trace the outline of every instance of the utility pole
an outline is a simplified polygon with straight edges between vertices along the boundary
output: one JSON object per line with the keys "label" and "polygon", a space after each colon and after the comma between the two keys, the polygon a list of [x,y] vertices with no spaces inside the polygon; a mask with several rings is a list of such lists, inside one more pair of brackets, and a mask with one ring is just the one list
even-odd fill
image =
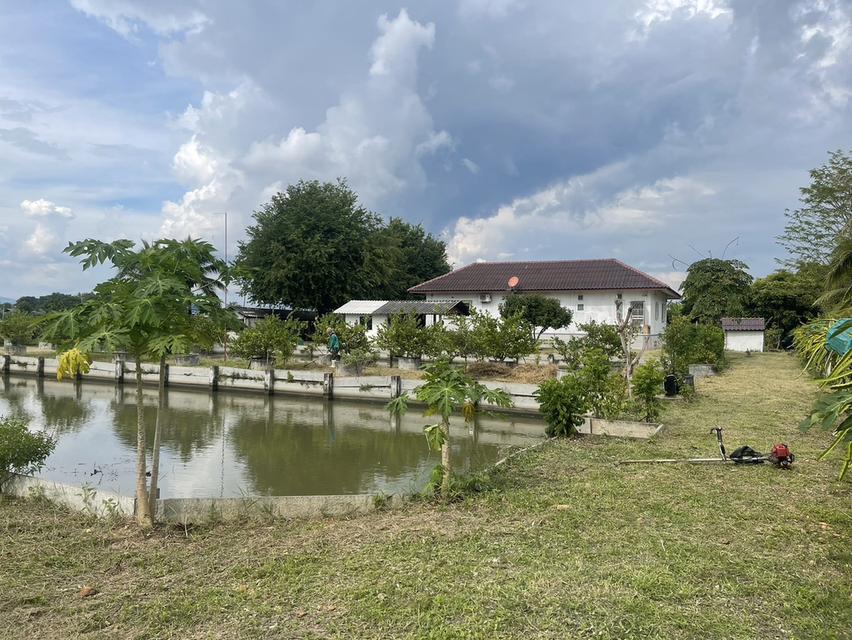
{"label": "utility pole", "polygon": [[[226,267],[228,263],[228,214],[226,210],[224,213],[224,256]],[[226,327],[223,344],[224,354],[224,358],[227,362],[228,356],[228,330]],[[228,280],[226,277],[224,293],[224,305],[227,309],[228,303],[228,289],[229,285]]]}

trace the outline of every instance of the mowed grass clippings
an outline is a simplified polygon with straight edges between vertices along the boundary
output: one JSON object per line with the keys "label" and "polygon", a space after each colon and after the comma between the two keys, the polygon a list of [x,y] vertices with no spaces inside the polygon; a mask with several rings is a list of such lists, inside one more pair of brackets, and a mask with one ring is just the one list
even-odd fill
{"label": "mowed grass clippings", "polygon": [[[501,488],[449,506],[414,503],[402,509],[349,519],[211,525],[190,529],[164,526],[146,537],[131,525],[112,526],[42,504],[9,500],[0,503],[0,629],[7,638],[791,638],[849,638],[852,627],[852,560],[850,556],[852,484],[835,482],[837,463],[815,461],[830,437],[824,432],[800,433],[796,426],[812,401],[816,389],[787,354],[737,356],[723,376],[700,381],[695,402],[667,402],[664,415],[665,431],[650,442],[595,438],[556,442],[513,459],[501,473]],[[714,426],[723,426],[728,450],[743,443],[765,452],[778,440],[787,441],[799,459],[791,471],[759,467],[616,464],[625,458],[715,456]],[[78,591],[86,584],[99,591],[82,599]]]}

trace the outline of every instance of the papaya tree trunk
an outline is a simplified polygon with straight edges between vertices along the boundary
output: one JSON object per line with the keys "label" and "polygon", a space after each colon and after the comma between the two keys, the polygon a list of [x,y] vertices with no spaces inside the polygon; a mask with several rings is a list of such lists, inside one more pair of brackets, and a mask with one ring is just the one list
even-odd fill
{"label": "papaya tree trunk", "polygon": [[165,357],[161,355],[159,366],[158,399],[152,455],[151,480],[149,494],[149,508],[152,515],[156,513],[156,504],[158,488],[159,460],[160,456],[161,436],[161,424],[163,409],[165,401]]}
{"label": "papaya tree trunk", "polygon": [[139,525],[147,528],[152,526],[152,520],[148,498],[146,476],[146,438],[144,420],[142,373],[142,365],[141,360],[138,356],[135,361],[137,425],[137,455],[136,498],[136,517]]}
{"label": "papaya tree trunk", "polygon": [[448,500],[450,497],[451,473],[451,457],[449,435],[449,422],[445,418],[442,423],[441,430],[443,434],[443,441],[441,449],[441,456],[443,473],[441,487],[441,492],[443,500]]}

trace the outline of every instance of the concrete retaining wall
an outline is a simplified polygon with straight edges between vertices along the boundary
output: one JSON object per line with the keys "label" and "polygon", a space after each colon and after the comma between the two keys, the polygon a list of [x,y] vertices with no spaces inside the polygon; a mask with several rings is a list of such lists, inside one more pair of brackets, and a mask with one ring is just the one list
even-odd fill
{"label": "concrete retaining wall", "polygon": [[393,506],[401,504],[401,498],[397,496],[382,498],[369,494],[345,495],[295,496],[198,499],[167,499],[157,500],[156,521],[177,523],[264,517],[269,518],[314,518],[330,516],[341,516],[361,514],[376,510],[378,506]]}
{"label": "concrete retaining wall", "polygon": [[133,516],[135,509],[135,502],[134,498],[91,487],[77,487],[33,477],[16,475],[3,484],[2,490],[4,494],[25,498],[43,497],[53,502],[78,511],[101,517],[114,515],[128,517]]}
{"label": "concrete retaining wall", "polygon": [[[258,370],[227,367],[197,367],[166,365],[166,381],[168,385],[219,390],[249,391],[270,394],[286,394],[385,402],[403,393],[411,393],[422,381],[394,376],[341,376],[319,371],[276,369]],[[33,375],[40,377],[55,377],[59,361],[55,359],[5,355],[0,362],[1,373]],[[111,363],[93,362],[89,372],[80,377],[85,380],[111,381],[117,384],[131,385],[135,383],[135,363],[118,360]],[[510,410],[494,409],[529,414],[538,414],[538,403],[534,396],[536,385],[514,383],[484,382],[490,389],[502,389],[509,393],[514,405]],[[159,381],[159,365],[144,363],[142,367],[144,385],[156,385]]]}

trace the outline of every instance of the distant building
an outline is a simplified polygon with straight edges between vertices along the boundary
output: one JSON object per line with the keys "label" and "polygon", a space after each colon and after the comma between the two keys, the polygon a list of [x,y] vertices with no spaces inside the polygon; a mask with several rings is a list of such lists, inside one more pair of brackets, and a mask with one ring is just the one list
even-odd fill
{"label": "distant building", "polygon": [[420,300],[398,301],[376,300],[351,300],[333,312],[343,316],[348,325],[360,324],[365,326],[367,335],[372,337],[377,334],[380,327],[386,324],[390,316],[402,314],[415,316],[422,326],[428,326],[440,322],[447,316],[469,315],[469,308],[465,303],[458,301],[424,301]]}
{"label": "distant building", "polygon": [[666,310],[669,299],[679,299],[680,295],[665,283],[616,259],[501,262],[474,263],[410,288],[409,293],[425,297],[426,302],[460,302],[479,312],[498,315],[500,305],[506,297],[515,293],[538,293],[558,299],[563,306],[572,312],[573,321],[569,327],[546,332],[543,337],[575,335],[581,333],[577,325],[593,321],[611,324],[617,323],[619,304],[623,318],[629,311],[639,335],[645,336],[647,346],[656,346],[666,326]]}
{"label": "distant building", "polygon": [[755,352],[764,352],[764,340],[765,322],[763,318],[721,318],[721,325],[725,335],[725,350],[744,352],[748,351]]}

